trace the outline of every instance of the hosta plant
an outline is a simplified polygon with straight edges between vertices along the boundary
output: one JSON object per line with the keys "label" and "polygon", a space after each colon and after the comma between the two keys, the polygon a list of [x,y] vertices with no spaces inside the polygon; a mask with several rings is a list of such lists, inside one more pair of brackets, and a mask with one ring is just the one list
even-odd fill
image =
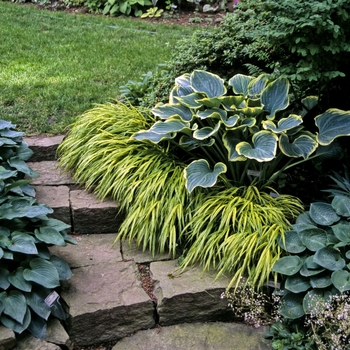
{"label": "hosta plant", "polygon": [[54,211],[47,206],[36,202],[34,189],[25,177],[34,177],[39,176],[29,168],[26,162],[31,156],[32,152],[22,138],[23,133],[16,131],[14,125],[9,122],[1,120],[0,125],[0,274],[0,323],[18,333],[27,330],[37,337],[44,337],[46,329],[46,322],[51,315],[60,319],[65,319],[65,312],[58,300],[59,296],[55,289],[60,286],[60,281],[68,279],[71,275],[71,271],[67,263],[58,257],[50,254],[49,247],[53,245],[65,246],[69,243],[77,244],[65,231],[69,226],[58,220],[48,218],[48,214]]}
{"label": "hosta plant", "polygon": [[136,132],[134,138],[140,141],[147,140],[166,148],[183,159],[186,164],[184,175],[186,180],[186,187],[190,193],[197,187],[213,187],[219,179],[226,186],[254,185],[260,188],[271,184],[284,170],[308,160],[319,157],[331,156],[337,153],[339,149],[335,139],[341,136],[350,135],[350,113],[335,109],[330,109],[315,118],[315,122],[318,129],[318,133],[312,133],[303,126],[303,118],[317,103],[317,98],[313,96],[305,98],[302,102],[303,108],[298,110],[290,106],[289,80],[282,78],[270,81],[268,74],[255,77],[238,74],[232,77],[226,84],[220,77],[205,71],[196,70],[190,74],[184,74],[176,79],[176,84],[170,94],[169,103],[156,105],[152,110],[156,120],[150,128]]}

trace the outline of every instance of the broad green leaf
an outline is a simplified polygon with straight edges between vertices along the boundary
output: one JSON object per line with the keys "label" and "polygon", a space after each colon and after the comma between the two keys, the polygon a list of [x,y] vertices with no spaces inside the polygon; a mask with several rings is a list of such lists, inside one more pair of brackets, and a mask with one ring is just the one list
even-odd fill
{"label": "broad green leaf", "polygon": [[5,291],[10,285],[10,281],[9,283],[8,277],[10,273],[6,268],[2,267],[0,267],[0,288],[4,289]]}
{"label": "broad green leaf", "polygon": [[16,321],[21,324],[23,323],[25,315],[27,308],[26,299],[24,295],[19,291],[15,290],[11,290],[7,295],[3,302],[4,304],[4,313],[9,316]]}
{"label": "broad green leaf", "polygon": [[234,110],[239,107],[244,100],[245,97],[243,96],[222,96],[221,98],[220,96],[221,103],[225,110],[230,110],[230,111]]}
{"label": "broad green leaf", "polygon": [[182,87],[187,88],[191,88],[191,84],[190,75],[189,73],[186,73],[180,76],[175,79],[175,84],[180,85]]}
{"label": "broad green leaf", "polygon": [[307,278],[297,275],[295,276],[290,276],[286,279],[285,284],[285,288],[290,291],[294,293],[300,293],[308,290],[311,286],[309,281]]}
{"label": "broad green leaf", "polygon": [[227,112],[224,110],[216,108],[212,108],[214,109],[208,109],[201,111],[197,112],[197,117],[201,119],[206,119],[208,118],[226,120],[227,118]]}
{"label": "broad green leaf", "polygon": [[223,136],[223,139],[224,145],[228,151],[228,157],[230,161],[243,161],[247,160],[247,158],[238,154],[236,150],[236,146],[242,141],[241,138],[242,137],[241,133],[237,130],[227,130]]}
{"label": "broad green leaf", "polygon": [[350,217],[350,197],[346,196],[335,196],[332,201],[331,205],[338,215],[346,217]]}
{"label": "broad green leaf", "polygon": [[70,229],[71,226],[60,220],[51,218],[49,218],[44,221],[43,220],[43,225],[50,227],[52,227],[56,229],[57,231],[61,231],[65,230]]}
{"label": "broad green leaf", "polygon": [[139,141],[147,140],[157,144],[158,143],[164,140],[172,139],[175,138],[176,134],[177,133],[161,134],[148,130],[142,130],[131,136],[134,138]]}
{"label": "broad green leaf", "polygon": [[242,95],[246,97],[249,95],[248,84],[254,79],[256,79],[254,77],[240,74],[238,74],[229,79],[229,80],[228,84],[233,87],[232,88],[235,94]]}
{"label": "broad green leaf", "polygon": [[237,110],[237,112],[242,113],[243,113],[246,118],[254,118],[254,119],[264,110],[260,107],[245,107]]}
{"label": "broad green leaf", "polygon": [[340,218],[335,211],[331,205],[331,204],[321,202],[317,202],[315,203],[311,203],[309,212],[310,214],[311,219],[316,223],[323,226],[329,226],[333,224],[338,221],[339,221]]}
{"label": "broad green leaf", "polygon": [[308,96],[301,100],[303,107],[303,111],[301,112],[301,116],[304,117],[308,112],[309,111],[318,104],[318,97],[316,96]]}
{"label": "broad green leaf", "polygon": [[29,282],[24,279],[23,275],[23,271],[24,271],[23,267],[18,267],[17,269],[9,274],[8,279],[11,284],[18,289],[25,292],[30,292],[32,288],[32,283]]}
{"label": "broad green leaf", "polygon": [[7,316],[4,314],[1,315],[1,319],[0,320],[3,325],[8,328],[13,330],[16,333],[20,334],[25,330],[26,330],[29,325],[31,321],[31,315],[30,311],[28,307],[26,307],[24,318],[22,323],[17,322],[17,321],[12,318]]}
{"label": "broad green leaf", "polygon": [[293,229],[298,232],[302,231],[309,228],[313,228],[317,227],[317,224],[312,220],[310,215],[309,212],[303,212],[298,216],[296,220],[296,224],[293,225]]}
{"label": "broad green leaf", "polygon": [[12,177],[16,177],[17,175],[17,171],[14,171],[3,168],[5,167],[0,166],[0,180],[5,180]]}
{"label": "broad green leaf", "polygon": [[321,289],[326,288],[332,285],[332,281],[330,277],[328,272],[325,274],[318,274],[310,277],[310,283],[313,289],[314,288],[319,288]]}
{"label": "broad green leaf", "polygon": [[291,293],[287,293],[282,299],[280,303],[279,309],[279,313],[283,316],[288,319],[296,319],[301,317],[304,315],[303,302],[303,295]]}
{"label": "broad green leaf", "polygon": [[325,291],[317,289],[313,289],[306,293],[303,300],[303,308],[306,314],[310,314],[311,313],[315,314],[319,312],[323,312],[325,307],[325,303],[328,301],[332,294],[328,291]]}
{"label": "broad green leaf", "polygon": [[36,258],[30,261],[30,269],[25,269],[23,273],[24,278],[28,281],[31,281],[43,286],[46,288],[54,288],[59,286],[59,277],[58,273],[56,269],[52,263],[46,260],[40,258]]}
{"label": "broad green leaf", "polygon": [[271,120],[262,121],[262,124],[264,129],[273,131],[275,133],[281,133],[291,129],[299,125],[303,122],[301,116],[293,114],[292,114],[287,117],[288,118],[283,118],[278,121],[277,125]]}
{"label": "broad green leaf", "polygon": [[299,271],[303,264],[303,262],[300,258],[299,256],[287,256],[279,259],[274,265],[272,271],[279,273],[283,275],[291,276],[295,274]]}
{"label": "broad green leaf", "polygon": [[45,298],[49,295],[50,291],[43,288],[37,288],[30,293],[26,293],[26,297],[27,303],[32,310],[38,315],[44,319],[46,320],[49,318],[51,311],[50,307],[44,302]]}
{"label": "broad green leaf", "polygon": [[14,157],[10,159],[9,158],[8,163],[9,165],[19,171],[29,176],[30,177],[35,178],[39,177],[39,174],[34,171],[28,166],[26,162],[22,160],[18,157]]}
{"label": "broad green leaf", "polygon": [[159,121],[153,124],[149,131],[152,132],[162,135],[170,134],[174,133],[179,132],[185,129],[190,129],[190,123],[186,122],[184,122],[181,120],[175,119],[171,118],[173,119],[168,119],[164,121]]}
{"label": "broad green leaf", "polygon": [[318,145],[315,139],[312,135],[306,135],[306,134],[299,136],[290,144],[289,139],[286,134],[282,133],[279,139],[279,146],[282,152],[289,157],[302,157],[306,159],[316,150]]}
{"label": "broad green leaf", "polygon": [[350,136],[350,111],[344,111],[337,109],[328,109],[325,113],[319,115],[315,118],[315,122],[319,130],[317,137],[317,141],[322,145],[328,145],[333,142],[334,139],[341,136]]}
{"label": "broad green leaf", "polygon": [[331,226],[332,230],[334,234],[341,242],[350,243],[350,223],[347,221],[343,221],[344,220],[341,221],[335,225]]}
{"label": "broad green leaf", "polygon": [[169,97],[169,103],[172,104],[178,103],[177,97],[181,97],[189,95],[193,93],[194,92],[192,88],[189,86],[190,87],[185,87],[178,85],[176,85],[171,91]]}
{"label": "broad green leaf", "polygon": [[283,78],[279,78],[270,84],[265,88],[261,94],[261,102],[263,105],[264,110],[270,114],[266,117],[269,119],[274,119],[275,115],[277,111],[284,110],[289,104],[288,91],[289,93],[289,83],[287,79]]}
{"label": "broad green leaf", "polygon": [[193,115],[192,111],[188,108],[178,103],[179,104],[166,104],[158,105],[151,110],[151,111],[154,115],[159,117],[162,119],[168,119],[171,117],[178,117],[182,120],[186,122],[188,122],[192,121],[193,117]]}
{"label": "broad green leaf", "polygon": [[32,237],[28,235],[23,234],[12,237],[12,240],[11,245],[7,246],[10,251],[16,252],[33,255],[38,253],[37,249]]}
{"label": "broad green leaf", "polygon": [[61,246],[65,246],[67,245],[62,236],[56,229],[43,226],[45,227],[40,227],[39,229],[35,229],[34,234],[35,232],[35,237],[40,241],[45,243],[50,244]]}
{"label": "broad green leaf", "polygon": [[299,272],[302,276],[308,277],[316,275],[321,273],[326,270],[319,265],[314,262],[314,255],[310,256],[306,259],[305,260],[302,267]]}
{"label": "broad green leaf", "polygon": [[210,98],[218,97],[224,95],[227,91],[224,85],[224,80],[218,76],[214,74],[201,70],[194,70],[190,76],[191,86],[195,91],[204,93]]}
{"label": "broad green leaf", "polygon": [[348,271],[342,270],[337,270],[332,273],[331,278],[333,285],[342,293],[346,291],[350,290],[350,274]]}
{"label": "broad green leaf", "polygon": [[282,240],[279,240],[279,245],[288,252],[293,254],[297,254],[303,252],[306,248],[303,244],[297,232],[293,230],[290,230],[285,232],[284,239],[284,244]]}
{"label": "broad green leaf", "polygon": [[202,187],[210,187],[214,186],[217,181],[218,176],[222,173],[226,173],[226,165],[220,162],[215,165],[213,170],[211,170],[209,164],[206,160],[201,159],[199,160],[193,161],[190,165],[185,168],[186,189],[190,192],[192,192],[194,188],[199,186]]}
{"label": "broad green leaf", "polygon": [[256,78],[250,81],[250,82],[248,85],[248,92],[249,96],[259,96],[265,87],[268,81],[268,76],[265,74],[261,74]]}
{"label": "broad green leaf", "polygon": [[4,120],[0,120],[0,130],[11,129],[15,129],[16,127],[16,125],[11,123],[11,122]]}
{"label": "broad green leaf", "polygon": [[22,141],[18,148],[17,149],[17,155],[15,156],[24,161],[28,161],[34,153],[28,146],[28,144],[24,141],[22,139]]}
{"label": "broad green leaf", "polygon": [[188,150],[193,150],[199,147],[208,147],[212,146],[215,142],[215,140],[214,138],[202,140],[197,140],[193,138],[186,135],[182,135],[179,141],[180,146]]}
{"label": "broad green leaf", "polygon": [[329,270],[334,271],[343,269],[345,265],[345,260],[341,257],[340,252],[336,249],[332,247],[326,247],[319,249],[314,256],[314,262],[323,267]]}
{"label": "broad green leaf", "polygon": [[221,122],[218,122],[215,126],[214,128],[210,127],[204,127],[200,129],[195,130],[193,133],[193,138],[200,140],[204,140],[213,136],[216,135],[216,134],[220,128]]}
{"label": "broad green leaf", "polygon": [[236,150],[238,154],[250,159],[254,159],[260,162],[265,162],[274,159],[276,154],[277,144],[278,137],[274,134],[269,131],[264,130],[254,134],[252,140],[253,145],[252,145],[245,141],[240,143],[236,146]]}
{"label": "broad green leaf", "polygon": [[343,155],[343,149],[339,141],[338,140],[334,140],[330,145],[324,146],[319,145],[316,150],[315,154],[319,157],[317,158],[322,161],[331,159],[333,160],[340,159]]}
{"label": "broad green leaf", "polygon": [[228,118],[223,118],[221,119],[223,123],[227,128],[231,128],[235,126],[237,122],[240,118],[238,115],[233,115],[235,116],[232,116]]}
{"label": "broad green leaf", "polygon": [[319,228],[313,228],[311,229],[307,229],[300,232],[300,238],[302,242],[310,251],[314,251],[315,252],[319,249],[324,247],[327,246],[328,241],[327,238],[327,232]]}
{"label": "broad green leaf", "polygon": [[213,98],[203,98],[199,100],[198,99],[198,103],[200,103],[204,106],[208,108],[220,108],[220,106],[222,102],[221,98],[215,97]]}
{"label": "broad green leaf", "polygon": [[174,96],[174,101],[177,101],[182,105],[188,108],[195,109],[196,109],[200,108],[203,104],[197,101],[203,99],[203,95],[198,93],[191,93],[191,94],[184,96]]}
{"label": "broad green leaf", "polygon": [[62,259],[54,255],[52,255],[50,259],[50,261],[55,267],[59,275],[59,279],[60,281],[67,280],[72,276],[72,273],[70,268],[68,264]]}
{"label": "broad green leaf", "polygon": [[46,332],[47,327],[47,323],[44,319],[40,317],[35,314],[32,314],[31,317],[31,321],[27,329],[34,337],[40,339],[44,339]]}

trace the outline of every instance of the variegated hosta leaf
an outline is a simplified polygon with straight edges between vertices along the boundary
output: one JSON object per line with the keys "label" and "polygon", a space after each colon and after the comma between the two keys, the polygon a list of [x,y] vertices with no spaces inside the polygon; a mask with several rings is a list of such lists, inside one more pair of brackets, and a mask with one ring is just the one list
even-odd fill
{"label": "variegated hosta leaf", "polygon": [[242,141],[242,133],[237,130],[227,130],[223,136],[223,139],[224,145],[228,151],[228,157],[230,161],[243,161],[247,160],[247,158],[243,156],[238,154],[236,150],[236,146]]}
{"label": "variegated hosta leaf", "polygon": [[220,98],[222,106],[223,106],[225,110],[231,111],[234,110],[239,107],[244,100],[244,96],[224,96]]}
{"label": "variegated hosta leaf", "polygon": [[190,74],[188,73],[186,73],[176,78],[175,79],[175,84],[185,88],[190,88],[191,86],[190,78]]}
{"label": "variegated hosta leaf", "polygon": [[238,115],[233,115],[235,116],[232,116],[226,119],[227,118],[223,118],[221,119],[223,123],[226,127],[231,128],[235,126],[240,118]]}
{"label": "variegated hosta leaf", "polygon": [[185,129],[190,129],[190,123],[186,122],[181,121],[183,120],[173,119],[169,119],[164,121],[159,121],[152,125],[152,127],[148,130],[151,132],[163,135],[182,131]]}
{"label": "variegated hosta leaf", "polygon": [[236,149],[239,155],[242,155],[250,159],[254,159],[260,162],[265,162],[274,159],[276,154],[277,144],[278,137],[274,134],[269,131],[264,130],[258,132],[253,135],[252,140],[253,146],[247,142],[242,142],[237,145]]}
{"label": "variegated hosta leaf", "polygon": [[263,112],[263,108],[259,107],[246,107],[241,109],[240,109],[236,112],[239,112],[243,113],[245,117],[250,118],[256,117],[258,115],[262,112]]}
{"label": "variegated hosta leaf", "polygon": [[224,110],[216,108],[212,108],[214,109],[208,109],[201,111],[197,112],[197,117],[201,119],[214,118],[219,119],[226,120],[227,112]]}
{"label": "variegated hosta leaf", "polygon": [[203,98],[203,95],[198,93],[191,93],[191,94],[184,96],[173,97],[176,104],[177,100],[180,104],[188,108],[197,109],[199,109],[203,104],[199,102],[197,102]]}
{"label": "variegated hosta leaf", "polygon": [[252,128],[256,123],[256,119],[254,118],[244,118],[246,119],[241,119],[240,127],[245,127]]}
{"label": "variegated hosta leaf", "polygon": [[193,161],[190,165],[186,167],[184,172],[186,181],[186,187],[189,192],[192,192],[194,188],[199,186],[202,187],[210,187],[214,186],[217,181],[218,176],[222,173],[225,173],[227,169],[225,164],[220,162],[215,164],[213,172],[210,168],[209,163],[205,160],[201,159],[199,160]]}
{"label": "variegated hosta leaf", "polygon": [[218,97],[226,94],[227,90],[224,84],[224,80],[217,75],[201,70],[194,70],[191,74],[190,79],[191,83],[191,87],[197,92],[202,92],[206,94],[210,98]]}
{"label": "variegated hosta leaf", "polygon": [[303,109],[301,113],[300,113],[303,118],[312,108],[318,104],[318,97],[316,96],[308,96],[301,100],[303,107]]}
{"label": "variegated hosta leaf", "polygon": [[150,130],[144,130],[146,131],[141,131],[134,134],[132,137],[139,141],[148,140],[154,143],[159,143],[159,142],[164,140],[171,139],[175,138],[176,134],[177,133],[161,134],[160,134]]}
{"label": "variegated hosta leaf", "polygon": [[343,156],[344,151],[341,145],[338,140],[334,140],[330,145],[324,146],[319,145],[316,151],[316,154],[322,162],[323,161],[329,159],[339,159]]}
{"label": "variegated hosta leaf", "polygon": [[261,101],[264,107],[264,110],[270,114],[266,117],[269,119],[274,119],[276,111],[284,110],[289,104],[288,91],[289,93],[289,83],[287,79],[283,78],[279,78],[270,84],[265,88],[261,94]]}
{"label": "variegated hosta leaf", "polygon": [[219,129],[221,124],[221,122],[218,122],[213,129],[213,127],[204,127],[200,129],[195,130],[193,134],[194,139],[203,140],[215,135]]}
{"label": "variegated hosta leaf", "polygon": [[215,97],[213,98],[202,98],[197,101],[199,103],[209,108],[219,108],[222,102],[220,98]]}
{"label": "variegated hosta leaf", "polygon": [[337,109],[328,109],[325,113],[319,115],[315,118],[315,122],[319,130],[317,137],[317,141],[322,145],[329,145],[336,138],[342,136],[350,136],[350,111],[344,111]]}
{"label": "variegated hosta leaf", "polygon": [[251,80],[248,86],[248,92],[249,96],[255,97],[259,96],[265,87],[268,81],[268,77],[266,74],[262,74],[255,79]]}
{"label": "variegated hosta leaf", "polygon": [[273,131],[275,133],[279,133],[284,132],[293,128],[301,124],[303,121],[302,117],[298,115],[292,114],[286,118],[282,118],[282,119],[278,121],[277,126],[276,125],[273,121],[269,120],[264,121],[262,122],[263,126],[264,129]]}
{"label": "variegated hosta leaf", "polygon": [[162,119],[168,119],[171,117],[176,117],[176,116],[180,117],[183,121],[188,122],[189,122],[193,119],[193,115],[192,111],[188,108],[184,106],[179,103],[175,104],[162,104],[155,106],[157,107],[152,108],[151,112]]}
{"label": "variegated hosta leaf", "polygon": [[230,79],[228,83],[232,87],[235,94],[241,95],[245,96],[245,97],[249,95],[248,86],[250,82],[254,79],[254,77],[240,74],[237,74]]}
{"label": "variegated hosta leaf", "polygon": [[194,92],[192,88],[189,86],[184,87],[179,85],[175,85],[173,89],[171,91],[169,97],[169,103],[173,104],[178,102],[174,99],[177,97],[180,97],[189,95],[193,93]]}
{"label": "variegated hosta leaf", "polygon": [[279,140],[279,146],[283,154],[287,155],[287,156],[296,158],[298,157],[302,157],[306,160],[317,148],[318,144],[316,140],[314,135],[310,133],[304,134],[298,137],[290,144],[289,139],[286,134],[282,133]]}
{"label": "variegated hosta leaf", "polygon": [[212,146],[215,142],[215,139],[213,138],[202,140],[197,140],[192,137],[186,136],[188,135],[182,135],[179,141],[179,145],[184,148],[190,151],[195,149],[199,147],[208,147]]}

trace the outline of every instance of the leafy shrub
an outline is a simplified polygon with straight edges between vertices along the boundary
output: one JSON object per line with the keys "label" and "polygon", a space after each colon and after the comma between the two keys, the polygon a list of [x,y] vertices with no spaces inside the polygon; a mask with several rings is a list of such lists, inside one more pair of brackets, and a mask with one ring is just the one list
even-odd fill
{"label": "leafy shrub", "polygon": [[[56,256],[50,254],[48,247],[54,245],[66,246],[68,242],[76,245],[76,242],[67,235],[65,231],[69,226],[59,220],[51,219],[46,216],[54,211],[47,206],[36,202],[34,190],[24,176],[34,177],[38,175],[30,169],[25,162],[33,153],[22,139],[23,133],[14,130],[15,126],[9,122],[1,120],[0,125],[0,158],[0,285],[0,320],[2,324],[18,333],[28,330],[35,336],[40,338],[45,335],[47,318],[51,315],[60,319],[65,319],[65,312],[57,299],[58,295],[54,289],[60,285],[60,281],[68,279],[71,275],[70,269],[66,262]],[[46,298],[51,299],[50,303]]]}

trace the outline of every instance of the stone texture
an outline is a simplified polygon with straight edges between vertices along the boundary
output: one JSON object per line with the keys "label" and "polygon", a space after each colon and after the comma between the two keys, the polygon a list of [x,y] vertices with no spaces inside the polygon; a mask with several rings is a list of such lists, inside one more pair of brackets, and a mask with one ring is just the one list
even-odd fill
{"label": "stone texture", "polygon": [[16,343],[15,333],[10,329],[3,326],[0,326],[0,350],[9,350],[14,348],[15,347],[17,342]]}
{"label": "stone texture", "polygon": [[50,214],[49,216],[60,220],[70,225],[71,225],[70,203],[69,198],[69,186],[34,186],[36,193],[36,199],[38,203],[46,204],[54,210],[54,213]]}
{"label": "stone texture", "polygon": [[121,246],[121,248],[122,256],[124,260],[128,260],[132,259],[135,262],[140,264],[153,262],[156,261],[162,261],[171,260],[172,256],[169,254],[157,254],[154,256],[148,251],[142,251],[142,247],[137,247],[135,242],[134,242],[130,245],[128,241],[123,241],[125,242],[120,242]]}
{"label": "stone texture", "polygon": [[60,346],[57,345],[52,343],[46,342],[46,341],[35,338],[28,333],[22,333],[18,338],[16,350],[61,350]]}
{"label": "stone texture", "polygon": [[30,168],[38,173],[39,173],[40,177],[32,179],[31,185],[43,185],[47,186],[62,185],[74,185],[74,182],[71,175],[65,172],[58,167],[58,161],[42,161],[40,162],[29,162],[27,163]]}
{"label": "stone texture", "polygon": [[72,269],[94,265],[102,263],[109,263],[114,264],[123,260],[120,251],[119,242],[113,246],[115,235],[111,234],[91,234],[87,235],[71,235],[78,243],[77,245],[73,245],[69,244],[65,247],[57,246],[50,247],[51,253],[58,256],[67,262]]}
{"label": "stone texture", "polygon": [[263,333],[268,329],[262,328],[257,330],[242,324],[222,323],[209,323],[207,324],[184,324],[145,331],[141,331],[130,337],[124,338],[115,345],[111,350],[193,350],[267,350],[271,349],[271,342],[263,338]]}
{"label": "stone texture", "polygon": [[118,209],[117,203],[111,200],[100,201],[92,194],[82,190],[75,190],[70,192],[70,197],[72,216],[74,226],[73,228],[75,233],[110,233],[117,232],[121,219],[117,217]]}
{"label": "stone texture", "polygon": [[150,264],[151,277],[155,282],[155,288],[154,293],[157,297],[158,301],[157,309],[159,316],[159,323],[163,326],[187,322],[191,323],[196,322],[221,321],[233,320],[233,315],[232,310],[227,306],[227,301],[220,298],[221,294],[229,284],[230,280],[222,276],[214,282],[215,274],[203,273],[201,268],[197,267],[188,270],[181,274],[175,271],[178,268],[177,261],[172,261],[156,262]]}
{"label": "stone texture", "polygon": [[48,321],[46,334],[44,340],[47,342],[55,344],[60,346],[61,347],[71,347],[71,342],[69,338],[69,336],[64,328],[58,319],[54,318],[53,318]]}
{"label": "stone texture", "polygon": [[44,137],[39,135],[37,136],[27,137],[23,139],[34,153],[30,160],[33,162],[40,161],[48,161],[55,160],[56,156],[57,147],[62,141],[65,135],[59,135],[48,137]]}
{"label": "stone texture", "polygon": [[62,297],[68,305],[70,317],[68,319],[70,338],[76,345],[88,345],[116,340],[141,329],[152,328],[155,324],[153,303],[142,288],[138,278],[136,265],[132,262],[119,262],[117,263],[105,263],[74,269],[72,278],[62,284]]}

